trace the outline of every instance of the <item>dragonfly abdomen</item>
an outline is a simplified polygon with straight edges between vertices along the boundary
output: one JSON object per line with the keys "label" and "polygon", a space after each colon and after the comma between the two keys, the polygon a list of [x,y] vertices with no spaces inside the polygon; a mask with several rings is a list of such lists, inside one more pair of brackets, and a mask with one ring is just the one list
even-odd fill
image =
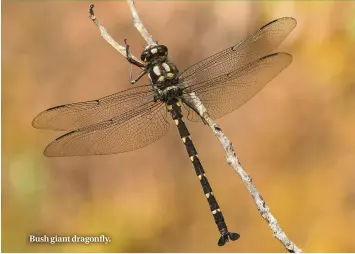
{"label": "dragonfly abdomen", "polygon": [[185,123],[182,118],[183,117],[182,113],[180,100],[175,98],[170,101],[167,105],[168,110],[172,117],[178,129],[181,138],[184,144],[190,159],[192,162],[196,174],[199,179],[204,193],[206,197],[216,224],[220,232],[221,236],[217,244],[221,246],[230,240],[237,240],[240,236],[236,233],[229,232],[222,213],[220,208],[214,195],[211,187],[209,183],[202,165],[198,157],[197,151],[191,139],[190,134]]}

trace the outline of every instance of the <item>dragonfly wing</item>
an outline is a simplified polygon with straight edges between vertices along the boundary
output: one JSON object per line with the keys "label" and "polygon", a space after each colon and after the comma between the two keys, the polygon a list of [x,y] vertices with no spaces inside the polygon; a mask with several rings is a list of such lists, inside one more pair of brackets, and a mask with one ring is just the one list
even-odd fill
{"label": "dragonfly wing", "polygon": [[273,52],[292,31],[295,27],[297,23],[295,19],[290,17],[286,17],[277,19],[265,25],[259,29],[253,34],[244,40],[233,46],[211,56],[193,65],[181,73],[180,78],[182,82],[189,86],[212,79],[222,74],[228,73],[240,68],[245,65]]}
{"label": "dragonfly wing", "polygon": [[150,102],[138,108],[126,112],[124,115],[89,126],[72,131],[56,139],[46,147],[44,154],[49,157],[68,156],[97,155],[101,155],[119,153],[131,151],[147,146],[165,135],[169,128],[169,124],[166,119],[166,108],[162,102]]}
{"label": "dragonfly wing", "polygon": [[[286,53],[275,53],[259,59],[242,67],[242,68],[215,78],[186,88],[184,93],[187,94],[194,92],[206,108],[208,113],[212,119],[217,119],[233,111],[250,99],[285,68],[292,62],[292,56]],[[200,121],[201,119],[199,115],[187,106],[188,112],[188,119],[192,121]]]}
{"label": "dragonfly wing", "polygon": [[74,130],[116,117],[121,115],[133,108],[138,107],[150,101],[153,101],[153,96],[152,88],[149,84],[145,86],[139,86],[95,100],[62,105],[45,110],[35,117],[32,124],[35,128],[54,130]]}

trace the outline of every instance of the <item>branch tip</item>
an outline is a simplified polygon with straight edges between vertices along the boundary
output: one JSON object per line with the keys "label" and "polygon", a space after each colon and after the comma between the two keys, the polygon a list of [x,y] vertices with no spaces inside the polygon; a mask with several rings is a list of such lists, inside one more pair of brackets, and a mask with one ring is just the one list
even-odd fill
{"label": "branch tip", "polygon": [[94,4],[90,4],[89,9],[89,16],[93,21],[97,19],[96,18],[94,12],[94,6],[95,8]]}

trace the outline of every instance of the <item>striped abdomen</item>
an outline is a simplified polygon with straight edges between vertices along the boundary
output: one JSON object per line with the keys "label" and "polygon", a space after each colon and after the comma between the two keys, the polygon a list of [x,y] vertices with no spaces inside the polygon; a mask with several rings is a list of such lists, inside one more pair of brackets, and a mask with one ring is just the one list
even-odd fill
{"label": "striped abdomen", "polygon": [[167,105],[168,110],[177,126],[180,136],[184,144],[190,159],[194,167],[196,174],[199,179],[208,202],[216,224],[221,234],[221,236],[217,244],[221,246],[226,242],[230,240],[236,240],[239,238],[239,234],[229,232],[222,213],[215,197],[214,196],[212,189],[205,174],[205,172],[200,161],[198,157],[197,152],[190,137],[190,134],[182,118],[182,113],[180,101],[177,100],[179,99],[175,99],[170,102]]}

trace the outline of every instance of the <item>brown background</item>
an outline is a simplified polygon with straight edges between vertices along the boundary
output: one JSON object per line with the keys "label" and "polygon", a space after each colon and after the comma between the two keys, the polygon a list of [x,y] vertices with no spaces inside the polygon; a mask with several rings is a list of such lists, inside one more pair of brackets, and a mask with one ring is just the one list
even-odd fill
{"label": "brown background", "polygon": [[[132,87],[128,82],[129,63],[101,38],[97,29],[87,16],[90,2],[16,1],[2,1],[2,128],[2,251],[29,252],[228,252],[283,252],[284,248],[274,239],[270,230],[258,213],[252,199],[238,177],[226,163],[225,156],[218,142],[209,129],[201,124],[189,123],[190,131],[215,193],[231,230],[241,233],[240,240],[221,248],[216,245],[219,235],[198,181],[174,127],[163,139],[141,150],[120,155],[49,159],[43,156],[42,152],[47,143],[62,133],[32,129],[31,121],[36,114],[47,108],[66,103],[94,99]],[[298,26],[279,49],[293,54],[294,60],[291,66],[247,104],[218,122],[233,143],[243,165],[249,173],[287,235],[300,247],[308,252],[354,252],[355,206],[355,74],[355,2],[299,2],[287,1],[239,2],[136,2],[137,7],[143,21],[156,40],[169,47],[171,57],[181,70],[201,59],[234,44],[258,28],[277,17],[292,16],[298,20]],[[133,26],[129,9],[125,2],[96,2],[96,15],[115,39],[121,43],[127,38],[133,53],[138,56],[146,44]],[[28,237],[30,233],[53,235],[95,235],[106,234],[112,238],[111,244],[28,244]]]}

